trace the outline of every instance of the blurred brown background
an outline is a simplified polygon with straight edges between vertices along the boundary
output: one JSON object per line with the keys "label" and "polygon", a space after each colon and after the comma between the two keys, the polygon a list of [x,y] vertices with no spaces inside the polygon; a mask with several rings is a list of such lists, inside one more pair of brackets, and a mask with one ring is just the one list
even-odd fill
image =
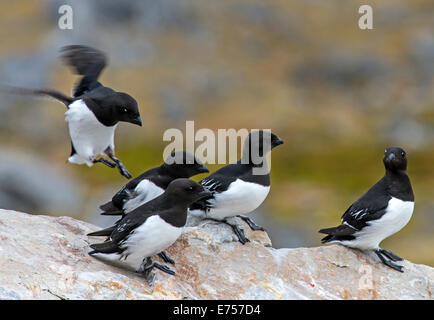
{"label": "blurred brown background", "polygon": [[[434,178],[434,2],[429,0],[396,1],[388,0],[369,1],[374,11],[374,30],[358,29],[359,6],[367,2],[338,0],[269,0],[195,1],[191,0],[101,1],[22,1],[0,2],[0,83],[31,88],[50,87],[69,93],[77,78],[58,60],[58,51],[62,45],[85,44],[99,48],[109,55],[109,65],[100,79],[105,85],[130,93],[138,100],[144,124],[143,128],[121,123],[117,132],[117,153],[134,176],[162,162],[161,154],[166,144],[162,140],[163,130],[174,127],[184,130],[186,120],[195,120],[195,128],[270,128],[285,140],[285,144],[273,151],[272,186],[269,197],[255,214],[256,221],[267,228],[276,247],[316,246],[320,244],[319,228],[336,225],[346,208],[383,175],[382,155],[386,146],[399,145],[409,152],[409,172],[417,199],[413,219],[404,230],[384,242],[383,246],[414,262],[434,265]],[[98,215],[97,206],[107,199],[127,181],[114,170],[99,165],[89,168],[65,163],[70,151],[63,106],[49,100],[2,96],[0,102],[0,207],[40,214],[69,215],[105,226],[112,222]],[[73,31],[58,29],[59,6],[70,3],[74,11]]]}

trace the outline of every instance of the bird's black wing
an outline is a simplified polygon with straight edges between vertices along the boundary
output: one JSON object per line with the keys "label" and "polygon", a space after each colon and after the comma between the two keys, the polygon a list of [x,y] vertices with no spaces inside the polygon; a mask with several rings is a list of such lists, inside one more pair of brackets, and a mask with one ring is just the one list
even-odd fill
{"label": "bird's black wing", "polygon": [[360,198],[356,201],[346,210],[341,219],[342,220],[342,224],[336,227],[328,228],[319,230],[320,233],[329,235],[321,240],[324,243],[335,240],[351,240],[354,238],[353,234],[367,226],[370,221],[381,218],[385,213],[387,209],[388,203],[391,198],[387,190],[387,186],[384,178],[379,181]]}
{"label": "bird's black wing", "polygon": [[12,87],[2,89],[4,92],[12,94],[25,95],[46,96],[62,103],[68,108],[69,104],[71,104],[74,100],[73,98],[69,97],[58,91],[51,89],[32,89],[22,88]]}
{"label": "bird's black wing", "polygon": [[348,208],[341,218],[343,222],[359,230],[366,226],[369,221],[375,220],[381,218],[385,213],[389,202],[391,198],[387,190],[384,177],[378,182],[361,197]]}
{"label": "bird's black wing", "polygon": [[376,220],[380,218],[385,214],[387,207],[387,202],[382,204],[373,202],[375,203],[371,203],[364,205],[359,204],[361,203],[356,203],[351,206],[347,210],[342,217],[342,221],[358,230],[360,230],[366,226],[369,221]]}
{"label": "bird's black wing", "polygon": [[206,190],[212,192],[212,195],[201,199],[193,204],[188,208],[191,210],[198,210],[205,211],[213,206],[211,201],[216,193],[220,193],[226,191],[229,187],[231,183],[238,179],[238,173],[235,168],[236,164],[231,164],[221,168],[209,176],[205,178],[199,182]]}
{"label": "bird's black wing", "polygon": [[101,51],[90,47],[79,45],[72,45],[70,46],[66,46],[61,49],[61,58],[66,64],[73,68],[75,72],[83,76],[83,77],[77,84],[73,90],[72,97],[78,97],[89,91],[102,85],[97,80],[101,72],[107,64],[107,56]]}
{"label": "bird's black wing", "polygon": [[221,168],[199,182],[199,183],[209,191],[217,193],[225,191],[229,188],[230,184],[235,181],[239,178],[243,178],[246,174],[251,172],[251,168],[249,166],[238,163],[234,163],[225,166]]}
{"label": "bird's black wing", "polygon": [[379,219],[386,211],[387,207],[387,203],[382,205],[378,202],[366,203],[360,199],[349,207],[342,217],[342,224],[336,227],[322,229],[318,232],[328,235],[322,239],[322,243],[326,243],[335,240],[353,240],[354,238],[353,234],[361,230],[368,225],[369,221]]}
{"label": "bird's black wing", "polygon": [[148,218],[154,214],[152,211],[145,212],[136,209],[126,216],[120,220],[116,222],[115,226],[99,231],[88,234],[90,236],[102,236],[104,235],[109,237],[105,242],[96,244],[92,244],[90,247],[95,251],[91,253],[101,252],[99,253],[119,253],[123,251],[122,247],[122,243],[126,240],[133,230],[145,222]]}

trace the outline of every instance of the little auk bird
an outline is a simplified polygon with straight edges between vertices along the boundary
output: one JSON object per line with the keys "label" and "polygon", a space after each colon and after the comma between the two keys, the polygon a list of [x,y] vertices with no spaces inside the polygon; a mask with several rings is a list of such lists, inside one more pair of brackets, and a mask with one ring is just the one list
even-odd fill
{"label": "little auk bird", "polygon": [[168,257],[163,251],[173,244],[181,234],[187,218],[187,209],[190,204],[202,198],[211,195],[201,185],[189,179],[181,178],[171,182],[163,194],[137,208],[129,213],[112,227],[88,234],[90,236],[108,236],[105,242],[89,245],[94,250],[88,253],[94,257],[109,263],[131,269],[143,274],[147,277],[152,269],[155,268],[172,275],[176,273],[167,266],[152,261],[152,257],[158,254],[166,262],[174,264],[173,260]]}
{"label": "little auk bird", "polygon": [[160,195],[161,195],[172,181],[179,178],[189,178],[198,174],[209,172],[208,168],[198,159],[190,153],[183,151],[177,151],[171,153],[163,163],[158,167],[147,170],[139,176],[130,181],[115,194],[110,201],[100,206],[103,215],[124,215]]}
{"label": "little auk bird", "polygon": [[[106,54],[96,49],[80,45],[72,45],[61,48],[63,61],[82,77],[72,90],[72,97],[67,96],[55,90],[47,89],[38,90],[17,88],[9,90],[14,93],[22,94],[45,95],[53,98],[64,104],[67,108],[65,119],[68,123],[72,149],[68,162],[76,164],[86,164],[91,167],[94,163],[102,163],[112,168],[117,167],[121,174],[129,179],[131,175],[119,159],[114,156],[114,138],[115,130],[119,122],[127,122],[141,126],[142,124],[136,100],[126,93],[116,91],[103,85],[97,80],[107,62]],[[102,158],[96,158],[101,155],[107,155],[112,161]]]}
{"label": "little auk bird", "polygon": [[352,248],[358,249],[364,251],[373,250],[382,262],[386,265],[398,271],[403,272],[403,267],[393,262],[404,260],[390,251],[382,249],[379,246],[383,240],[401,230],[409,221],[412,215],[414,207],[414,196],[409,178],[407,172],[407,160],[406,153],[402,148],[396,147],[390,147],[385,150],[383,161],[386,171],[385,176],[381,179],[372,187],[359,199],[348,208],[341,218],[342,224],[336,227],[318,230],[321,233],[328,235],[322,239],[322,243],[337,243]]}
{"label": "little auk bird", "polygon": [[227,224],[231,227],[241,243],[244,244],[250,240],[246,237],[244,231],[236,225],[228,222],[227,218],[237,216],[243,219],[249,226],[253,230],[259,230],[264,231],[264,229],[256,224],[248,217],[243,215],[249,213],[259,207],[266,198],[270,189],[270,176],[266,156],[274,147],[283,144],[283,140],[269,131],[261,130],[257,130],[250,133],[244,142],[241,159],[236,162],[223,167],[199,182],[207,190],[213,193],[211,196],[201,199],[190,206],[189,212],[194,215],[203,215],[206,219],[215,220]]}

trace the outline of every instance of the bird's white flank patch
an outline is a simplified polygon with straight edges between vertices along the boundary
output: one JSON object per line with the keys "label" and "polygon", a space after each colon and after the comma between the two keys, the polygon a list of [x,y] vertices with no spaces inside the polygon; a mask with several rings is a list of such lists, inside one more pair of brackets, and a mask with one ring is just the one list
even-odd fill
{"label": "bird's white flank patch", "polygon": [[236,181],[232,182],[227,190],[221,193],[215,193],[214,199],[210,200],[213,207],[206,214],[209,218],[222,219],[232,216],[249,213],[259,207],[266,198],[270,190],[270,186],[262,186],[262,185],[237,179]]}

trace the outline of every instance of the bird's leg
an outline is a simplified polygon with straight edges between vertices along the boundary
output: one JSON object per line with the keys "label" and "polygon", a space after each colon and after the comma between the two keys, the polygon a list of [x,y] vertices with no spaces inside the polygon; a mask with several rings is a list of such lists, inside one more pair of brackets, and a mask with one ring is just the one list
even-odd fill
{"label": "bird's leg", "polygon": [[175,272],[168,267],[169,266],[164,265],[154,262],[153,264],[153,268],[154,267],[166,273],[171,275],[175,275]]}
{"label": "bird's leg", "polygon": [[240,242],[244,245],[245,243],[250,242],[250,238],[249,240],[245,235],[244,230],[238,227],[237,225],[228,223],[229,222],[224,222],[227,224],[231,226],[234,232],[237,236],[239,241]]}
{"label": "bird's leg", "polygon": [[395,262],[396,261],[403,261],[403,258],[402,258],[398,256],[392,252],[388,250],[383,249],[379,249],[382,254],[391,260]]}
{"label": "bird's leg", "polygon": [[233,224],[229,223],[226,219],[222,220],[220,220],[212,218],[207,217],[206,219],[211,220],[229,225],[238,238],[239,242],[240,242],[244,245],[246,243],[251,241],[245,236],[244,230],[239,227],[235,224]]}
{"label": "bird's leg", "polygon": [[151,272],[154,268],[156,268],[162,271],[171,275],[175,275],[175,272],[168,267],[166,266],[153,261],[151,257],[146,257],[143,261],[138,271],[142,273],[143,274],[145,278],[149,280]]}
{"label": "bird's leg", "polygon": [[98,158],[100,159],[93,159],[92,162],[95,163],[102,163],[107,166],[111,168],[115,168],[116,166],[116,164],[103,158]]}
{"label": "bird's leg", "polygon": [[146,280],[147,279],[149,281],[151,280],[150,277],[153,266],[152,259],[149,257],[148,257],[143,260],[138,272],[142,273]]}
{"label": "bird's leg", "polygon": [[115,162],[121,175],[129,179],[132,177],[131,175],[123,164],[119,159],[115,157],[111,148],[109,146],[105,151],[105,153],[109,158]]}
{"label": "bird's leg", "polygon": [[252,219],[246,216],[242,215],[238,215],[237,217],[238,217],[245,221],[251,229],[251,230],[256,231],[265,231],[265,229],[261,226],[257,225]]}
{"label": "bird's leg", "polygon": [[175,263],[175,261],[168,256],[165,252],[166,251],[163,251],[158,254],[160,258],[162,258],[164,262],[169,263],[174,265]]}
{"label": "bird's leg", "polygon": [[403,267],[393,263],[385,258],[382,254],[382,253],[381,249],[376,249],[375,252],[382,262],[384,264],[395,270],[400,271],[398,272],[403,272]]}

